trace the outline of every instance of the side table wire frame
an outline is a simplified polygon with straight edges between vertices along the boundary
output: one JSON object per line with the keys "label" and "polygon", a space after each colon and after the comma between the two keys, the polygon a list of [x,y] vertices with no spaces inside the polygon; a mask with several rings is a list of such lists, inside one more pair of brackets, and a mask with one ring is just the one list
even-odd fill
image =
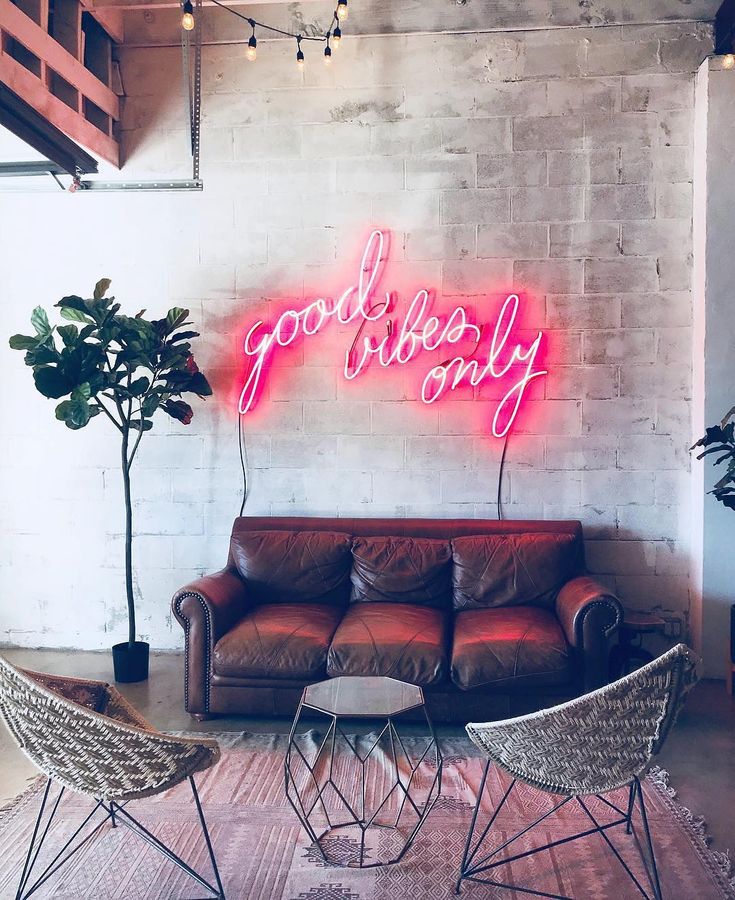
{"label": "side table wire frame", "polygon": [[[330,865],[358,868],[371,868],[400,862],[412,845],[441,793],[443,761],[436,733],[425,707],[421,706],[430,737],[423,751],[413,762],[394,721],[400,714],[385,717],[385,724],[362,757],[356,745],[341,727],[340,720],[349,716],[336,715],[304,703],[302,698],[290,731],[284,764],[285,786],[287,800],[322,859]],[[407,805],[417,819],[397,851],[386,860],[366,861],[366,836],[369,828],[385,828],[399,834],[399,825]],[[385,746],[393,777],[381,800],[369,815],[367,810],[366,765],[381,743]],[[335,780],[335,757],[339,738],[359,765],[359,788],[358,803],[350,802]],[[296,739],[298,726],[305,711],[327,717],[329,723],[311,764]],[[361,829],[357,859],[344,863],[328,857],[322,842],[337,830],[354,827]],[[423,804],[410,795],[420,767],[432,764],[434,775]],[[306,801],[304,787],[299,788],[293,770],[293,762],[296,757],[308,774],[307,780],[313,787],[314,798]],[[343,821],[332,821],[324,796],[330,788],[349,817]],[[390,824],[375,821],[396,793],[401,795],[397,813]],[[327,824],[319,833],[311,822],[317,806],[321,809]],[[320,784],[317,772],[325,752],[329,753],[325,780]],[[400,757],[406,762],[408,777],[401,776]]]}

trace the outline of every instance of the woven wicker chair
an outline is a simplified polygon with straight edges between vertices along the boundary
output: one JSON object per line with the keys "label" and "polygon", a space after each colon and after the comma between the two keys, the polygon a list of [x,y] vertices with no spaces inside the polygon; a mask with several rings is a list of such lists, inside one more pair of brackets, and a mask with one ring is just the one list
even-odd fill
{"label": "woven wicker chair", "polygon": [[[225,897],[212,845],[193,775],[208,768],[220,758],[216,741],[171,737],[154,730],[115,688],[103,682],[54,676],[18,669],[0,656],[0,713],[19,747],[48,778],[16,893],[16,900],[23,900],[38,891],[108,820],[114,828],[122,823],[168,858],[216,898]],[[217,886],[213,886],[135,819],[126,807],[130,801],[154,796],[188,779]],[[36,874],[41,850],[66,789],[94,798],[93,810],[40,874]],[[79,837],[98,812],[103,818],[83,839]],[[52,783],[57,782],[60,789],[54,801],[50,799]]]}
{"label": "woven wicker chair", "polygon": [[[609,828],[625,825],[626,834],[634,834],[655,900],[661,900],[662,894],[640,780],[665,741],[688,692],[696,680],[696,657],[681,643],[668,652],[638,670],[602,688],[564,704],[521,717],[484,724],[467,724],[468,737],[488,756],[468,834],[456,888],[458,894],[464,879],[545,897],[566,898],[497,881],[489,875],[497,867],[588,835],[600,834],[644,898],[651,898],[607,835]],[[564,798],[518,833],[489,850],[486,841],[499,814],[518,780]],[[592,824],[589,829],[526,851],[503,856],[509,845],[571,801],[578,803]],[[493,761],[513,778],[484,829],[477,825],[490,765]],[[595,796],[616,815],[612,822],[599,822],[583,797]],[[625,787],[629,788],[625,810],[601,795]],[[634,813],[637,804],[643,833],[643,846],[635,833]]]}

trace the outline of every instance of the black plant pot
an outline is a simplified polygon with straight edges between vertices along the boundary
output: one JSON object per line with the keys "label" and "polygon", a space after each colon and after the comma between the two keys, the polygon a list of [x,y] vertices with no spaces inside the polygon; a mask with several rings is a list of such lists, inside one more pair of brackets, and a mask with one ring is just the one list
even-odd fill
{"label": "black plant pot", "polygon": [[115,682],[130,683],[143,681],[148,678],[149,670],[149,644],[141,641],[130,643],[126,641],[112,646],[114,674]]}

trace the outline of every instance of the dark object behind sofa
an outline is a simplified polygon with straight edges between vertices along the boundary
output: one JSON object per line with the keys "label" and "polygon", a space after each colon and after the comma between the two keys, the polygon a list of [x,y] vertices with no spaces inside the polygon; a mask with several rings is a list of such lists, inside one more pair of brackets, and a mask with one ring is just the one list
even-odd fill
{"label": "dark object behind sofa", "polygon": [[622,618],[619,600],[585,571],[581,523],[574,521],[523,521],[240,517],[234,523],[226,569],[185,586],[173,597],[173,613],[185,630],[185,699],[187,711],[200,718],[220,714],[293,715],[304,685],[339,675],[388,675],[423,686],[430,714],[438,721],[485,720],[519,714],[550,705],[606,683],[608,642]]}

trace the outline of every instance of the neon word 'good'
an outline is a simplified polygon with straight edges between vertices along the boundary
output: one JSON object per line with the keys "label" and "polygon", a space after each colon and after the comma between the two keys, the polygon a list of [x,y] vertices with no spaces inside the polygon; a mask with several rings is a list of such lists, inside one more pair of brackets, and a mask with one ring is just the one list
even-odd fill
{"label": "neon word 'good'", "polygon": [[[259,319],[245,334],[243,349],[250,364],[239,402],[240,413],[247,413],[255,406],[268,361],[277,349],[289,347],[300,335],[313,336],[332,320],[345,324],[356,322],[356,334],[351,346],[345,353],[344,376],[351,381],[364,373],[371,363],[387,368],[408,363],[422,353],[448,347],[454,355],[429,369],[422,382],[421,399],[426,404],[433,403],[446,392],[464,385],[478,386],[487,380],[510,382],[498,403],[491,425],[492,433],[499,438],[506,435],[517,417],[524,394],[531,381],[546,374],[545,370],[534,368],[543,335],[540,331],[525,348],[519,343],[512,345],[512,334],[520,308],[520,299],[515,293],[507,296],[496,318],[489,341],[483,340],[490,323],[480,326],[471,321],[465,307],[458,306],[446,317],[430,315],[430,293],[423,288],[416,293],[400,323],[390,316],[396,306],[392,292],[385,292],[382,300],[376,297],[384,256],[385,237],[381,231],[375,229],[369,237],[362,257],[357,284],[347,287],[338,299],[316,298],[299,309],[286,309],[271,328]],[[368,323],[380,321],[385,325],[380,337],[363,333]],[[463,344],[470,347],[464,354],[453,346]]]}

